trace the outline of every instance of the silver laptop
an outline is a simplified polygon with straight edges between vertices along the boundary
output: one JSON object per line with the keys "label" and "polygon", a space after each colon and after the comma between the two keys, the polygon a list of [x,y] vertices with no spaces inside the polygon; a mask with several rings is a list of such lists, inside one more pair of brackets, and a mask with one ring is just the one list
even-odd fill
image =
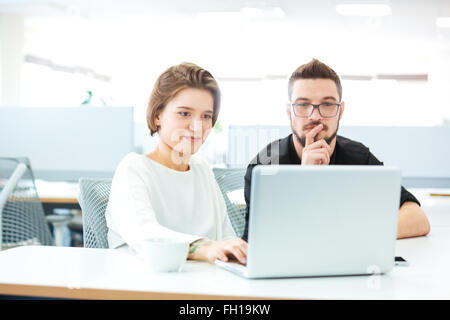
{"label": "silver laptop", "polygon": [[379,166],[323,166],[273,165],[254,167],[252,176],[247,265],[216,260],[217,265],[247,278],[265,278],[376,274],[385,273],[392,269],[394,264],[401,182],[401,173],[399,168]]}

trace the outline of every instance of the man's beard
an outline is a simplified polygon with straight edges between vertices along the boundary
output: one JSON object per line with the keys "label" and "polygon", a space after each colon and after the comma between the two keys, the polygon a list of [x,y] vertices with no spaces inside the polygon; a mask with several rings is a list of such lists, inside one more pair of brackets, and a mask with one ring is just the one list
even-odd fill
{"label": "man's beard", "polygon": [[[306,143],[306,135],[304,136],[299,135],[292,126],[292,121],[291,124],[292,131],[294,135],[297,140],[302,146],[303,147],[305,147]],[[324,139],[329,146],[332,141],[336,137],[339,126],[339,119],[337,125],[336,129],[333,134],[332,134],[328,137],[324,138]],[[320,122],[314,122],[310,123],[306,126],[310,126],[314,125],[315,126],[321,124]],[[323,127],[323,131],[325,131],[329,128],[324,124],[323,123],[324,129]]]}

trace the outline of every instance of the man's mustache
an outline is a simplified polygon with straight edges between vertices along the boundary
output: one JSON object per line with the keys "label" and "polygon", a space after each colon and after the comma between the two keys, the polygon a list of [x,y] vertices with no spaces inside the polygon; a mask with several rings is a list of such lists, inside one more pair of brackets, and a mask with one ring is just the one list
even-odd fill
{"label": "man's mustache", "polygon": [[321,124],[323,125],[323,127],[322,131],[324,131],[328,130],[328,126],[324,124],[319,121],[315,121],[311,122],[303,126],[303,130],[307,130],[308,126],[309,127],[315,126],[314,127]]}

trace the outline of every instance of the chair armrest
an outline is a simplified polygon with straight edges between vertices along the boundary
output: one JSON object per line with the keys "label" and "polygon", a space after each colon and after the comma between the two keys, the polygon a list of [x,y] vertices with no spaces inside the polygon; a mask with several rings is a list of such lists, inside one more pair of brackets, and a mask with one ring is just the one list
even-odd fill
{"label": "chair armrest", "polygon": [[74,216],[72,214],[66,215],[61,215],[54,214],[50,215],[47,215],[46,217],[46,221],[54,225],[55,224],[66,224],[73,220]]}

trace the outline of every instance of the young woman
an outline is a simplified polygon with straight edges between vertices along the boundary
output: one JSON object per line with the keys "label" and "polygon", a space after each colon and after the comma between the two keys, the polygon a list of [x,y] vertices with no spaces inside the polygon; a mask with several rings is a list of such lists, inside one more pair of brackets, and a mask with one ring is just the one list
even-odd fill
{"label": "young woman", "polygon": [[216,259],[226,261],[232,257],[244,264],[246,263],[247,243],[236,236],[228,217],[224,200],[209,165],[199,157],[194,156],[207,137],[216,122],[220,107],[220,91],[216,81],[209,72],[190,62],[170,67],[158,78],[151,94],[147,110],[147,121],[151,135],[158,133],[159,141],[155,149],[147,155],[132,153],[125,156],[116,169],[112,183],[110,197],[106,212],[106,219],[108,227],[108,240],[110,248],[127,247],[149,238],[166,238],[181,239],[190,242],[188,259],[200,260],[212,262]]}

